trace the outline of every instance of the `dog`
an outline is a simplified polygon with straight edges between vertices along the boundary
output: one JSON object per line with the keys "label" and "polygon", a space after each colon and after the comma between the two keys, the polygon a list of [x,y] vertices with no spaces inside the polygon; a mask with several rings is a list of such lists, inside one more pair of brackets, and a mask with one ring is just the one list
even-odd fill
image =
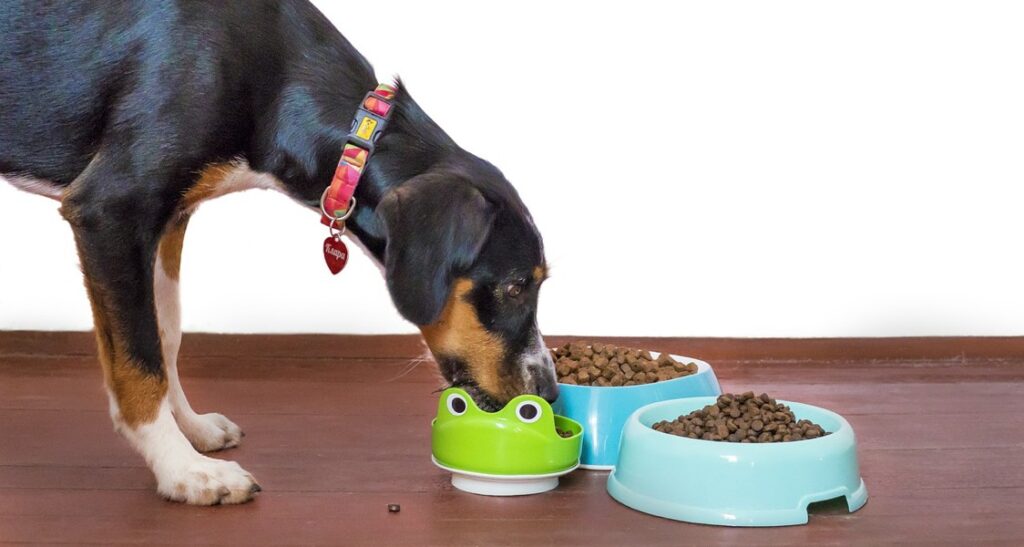
{"label": "dog", "polygon": [[[189,0],[85,1],[61,3],[9,0],[0,4],[0,176],[22,189],[60,200],[60,212],[72,228],[93,313],[98,350],[115,429],[141,454],[156,477],[158,493],[171,500],[200,505],[243,503],[261,490],[254,477],[237,464],[200,454],[236,446],[243,436],[240,428],[221,414],[196,414],[182,389],[175,366],[181,337],[178,292],[179,261],[189,217],[201,202],[238,190],[258,188],[278,190],[306,207],[319,211],[361,98],[378,84],[371,66],[313,5],[303,0],[254,0],[231,2]],[[390,119],[363,173],[347,229],[381,266],[392,301],[402,316],[419,327],[446,383],[465,388],[483,409],[497,409],[517,394],[532,393],[551,401],[559,394],[553,364],[536,323],[538,292],[547,275],[542,239],[519,195],[497,168],[460,148],[415,102],[402,82],[397,80]],[[368,5],[366,18],[377,16]]]}

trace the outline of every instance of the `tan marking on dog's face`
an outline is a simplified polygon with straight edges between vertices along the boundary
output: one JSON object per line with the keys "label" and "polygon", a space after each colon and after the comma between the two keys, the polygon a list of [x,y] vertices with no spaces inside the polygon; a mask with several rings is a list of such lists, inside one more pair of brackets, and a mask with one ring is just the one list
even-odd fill
{"label": "tan marking on dog's face", "polygon": [[515,387],[515,379],[504,373],[502,364],[506,356],[506,348],[503,342],[485,329],[479,320],[477,313],[473,305],[464,298],[473,288],[473,281],[461,277],[455,283],[450,296],[438,320],[433,324],[421,327],[424,338],[435,356],[445,355],[454,357],[462,361],[468,367],[470,375],[480,388],[499,401],[507,401],[521,391],[521,386]]}
{"label": "tan marking on dog's face", "polygon": [[188,221],[188,217],[182,217],[181,219],[171,224],[162,237],[160,242],[158,251],[160,259],[159,261],[162,266],[167,277],[173,280],[178,280],[179,276],[180,268],[181,253]]}
{"label": "tan marking on dog's face", "polygon": [[547,277],[548,272],[546,266],[536,266],[533,270],[532,275],[535,283],[539,284],[544,281]]}

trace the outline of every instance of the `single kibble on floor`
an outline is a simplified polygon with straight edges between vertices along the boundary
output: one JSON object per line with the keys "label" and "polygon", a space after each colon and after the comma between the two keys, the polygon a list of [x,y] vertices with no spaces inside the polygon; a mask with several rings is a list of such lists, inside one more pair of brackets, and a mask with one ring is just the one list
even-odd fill
{"label": "single kibble on floor", "polygon": [[789,407],[764,394],[756,396],[751,391],[741,394],[722,394],[714,403],[670,421],[664,420],[656,423],[651,427],[660,432],[690,438],[715,441],[748,443],[793,442],[818,438],[830,434],[819,425],[805,419],[796,420],[794,413]]}
{"label": "single kibble on floor", "polygon": [[666,352],[661,354],[655,359],[648,351],[621,347],[598,342],[592,343],[576,341],[551,350],[556,367],[556,372],[560,383],[572,385],[608,387],[633,386],[666,381],[698,373],[697,364],[678,362]]}
{"label": "single kibble on floor", "polygon": [[401,508],[399,504],[388,504],[387,508],[389,513],[396,513],[400,512]]}

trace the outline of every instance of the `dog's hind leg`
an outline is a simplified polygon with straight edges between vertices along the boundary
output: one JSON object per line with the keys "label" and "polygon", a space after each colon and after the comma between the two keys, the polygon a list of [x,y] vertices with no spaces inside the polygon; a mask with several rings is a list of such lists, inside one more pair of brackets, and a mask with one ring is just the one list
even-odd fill
{"label": "dog's hind leg", "polygon": [[235,463],[210,458],[198,453],[175,422],[170,398],[168,372],[165,367],[155,302],[154,270],[160,240],[173,209],[159,194],[168,186],[157,180],[140,180],[129,173],[133,171],[132,163],[98,155],[86,171],[70,186],[63,199],[61,211],[72,227],[93,312],[99,357],[102,364],[114,426],[145,459],[156,477],[158,492],[169,499],[196,504],[238,503],[248,501],[259,489],[253,477]]}
{"label": "dog's hind leg", "polygon": [[179,285],[181,253],[188,221],[187,215],[172,220],[160,241],[154,271],[155,300],[165,367],[167,374],[170,404],[175,420],[186,437],[196,449],[204,452],[220,450],[237,446],[243,434],[238,426],[221,414],[213,413],[199,415],[191,407],[181,385],[177,368],[177,361],[181,338]]}

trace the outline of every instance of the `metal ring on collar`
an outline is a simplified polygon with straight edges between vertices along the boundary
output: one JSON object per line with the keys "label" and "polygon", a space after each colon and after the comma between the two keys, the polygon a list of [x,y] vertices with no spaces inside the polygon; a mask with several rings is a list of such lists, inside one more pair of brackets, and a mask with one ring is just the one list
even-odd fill
{"label": "metal ring on collar", "polygon": [[343,215],[339,217],[335,217],[334,215],[327,212],[325,206],[325,201],[330,188],[329,186],[324,191],[320,199],[320,209],[323,214],[334,221],[342,222],[346,220],[353,214],[356,204],[356,200],[354,196],[351,196],[348,207]]}
{"label": "metal ring on collar", "polygon": [[[329,231],[332,237],[336,239],[340,238],[341,236],[345,234],[347,229],[345,221],[341,220],[331,220],[329,227]],[[336,223],[340,223],[340,227],[335,226]]]}

